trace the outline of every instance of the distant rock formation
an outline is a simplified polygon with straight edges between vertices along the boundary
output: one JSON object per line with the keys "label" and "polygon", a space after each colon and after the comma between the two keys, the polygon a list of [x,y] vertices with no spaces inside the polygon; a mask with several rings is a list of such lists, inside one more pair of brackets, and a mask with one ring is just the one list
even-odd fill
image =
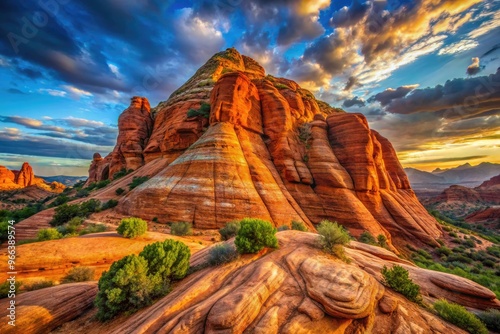
{"label": "distant rock formation", "polygon": [[[264,69],[252,59],[241,55],[233,48],[215,55],[166,101],[151,110],[154,120],[149,115],[149,105],[144,98],[133,98],[131,106],[120,115],[118,140],[113,152],[105,158],[95,156],[89,171],[89,183],[109,178],[120,169],[148,168],[148,164],[159,157],[168,165],[148,181],[127,194],[115,209],[121,214],[138,216],[149,219],[156,217],[161,221],[188,221],[198,228],[218,228],[231,220],[251,216],[269,220],[275,225],[290,225],[292,220],[302,221],[311,229],[323,219],[335,220],[343,224],[357,237],[366,229],[373,234],[386,236],[391,246],[393,237],[401,247],[408,242],[435,244],[441,233],[439,226],[418,201],[389,141],[370,128],[363,114],[348,114],[315,99],[314,95],[291,80],[265,75]],[[197,110],[205,103],[210,103],[210,114],[208,118],[189,110]]]}
{"label": "distant rock formation", "polygon": [[19,171],[15,170],[11,171],[4,166],[0,166],[0,191],[5,190],[9,190],[20,189],[32,186],[36,186],[44,189],[50,191],[57,192],[61,192],[67,187],[62,184],[58,182],[53,182],[49,183],[41,178],[35,177],[32,167],[30,166],[28,162],[24,162],[20,170]]}

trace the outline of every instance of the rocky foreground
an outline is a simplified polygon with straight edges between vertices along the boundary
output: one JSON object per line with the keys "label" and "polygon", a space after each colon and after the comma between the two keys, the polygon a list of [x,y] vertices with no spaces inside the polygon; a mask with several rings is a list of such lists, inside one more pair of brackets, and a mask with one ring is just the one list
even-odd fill
{"label": "rocky foreground", "polygon": [[[500,302],[491,291],[469,280],[452,275],[421,269],[384,249],[352,241],[346,249],[346,254],[352,261],[348,264],[322,252],[317,245],[317,234],[294,231],[278,232],[279,250],[268,249],[254,255],[244,255],[240,259],[221,266],[202,269],[190,275],[178,283],[171,293],[151,306],[130,316],[121,317],[108,323],[101,323],[93,319],[94,310],[91,302],[97,291],[95,282],[68,284],[21,294],[18,298],[19,304],[17,322],[32,333],[46,333],[57,328],[56,333],[286,333],[434,333],[465,333],[381,284],[382,278],[380,272],[383,266],[401,265],[408,270],[412,279],[420,286],[426,303],[442,297],[474,309],[483,309],[500,306]],[[210,247],[199,251],[192,256],[191,266],[199,266],[207,262]],[[0,315],[4,318],[8,300],[1,300],[0,305]],[[13,329],[2,323],[0,329],[1,333],[15,333]]]}

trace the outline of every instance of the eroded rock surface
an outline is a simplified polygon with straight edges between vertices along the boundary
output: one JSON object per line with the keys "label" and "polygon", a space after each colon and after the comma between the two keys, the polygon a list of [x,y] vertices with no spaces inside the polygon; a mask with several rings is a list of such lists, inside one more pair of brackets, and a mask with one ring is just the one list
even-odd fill
{"label": "eroded rock surface", "polygon": [[[348,114],[328,106],[291,80],[265,75],[264,69],[250,58],[241,55],[233,48],[215,55],[166,101],[151,110],[154,120],[150,117],[149,108],[144,98],[134,98],[130,107],[120,116],[118,142],[112,154],[105,158],[96,155],[91,166],[89,182],[106,179],[122,168],[148,170],[155,160],[164,160],[166,167],[158,173],[144,173],[153,176],[150,180],[126,194],[116,208],[117,213],[149,219],[156,217],[161,221],[188,221],[198,228],[220,228],[229,221],[250,216],[270,220],[275,226],[290,225],[292,220],[301,221],[312,230],[323,219],[337,221],[347,227],[356,238],[366,229],[374,235],[385,235],[392,250],[401,249],[408,243],[437,245],[436,241],[442,234],[440,227],[418,201],[390,143],[377,132],[370,130],[366,118],[361,114]],[[190,109],[198,110],[205,102],[210,104],[210,115],[189,113]]]}

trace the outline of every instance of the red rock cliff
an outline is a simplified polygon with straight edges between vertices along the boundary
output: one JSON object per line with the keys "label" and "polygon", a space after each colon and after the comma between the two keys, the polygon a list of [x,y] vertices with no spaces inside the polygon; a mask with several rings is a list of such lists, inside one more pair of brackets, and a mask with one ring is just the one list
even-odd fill
{"label": "red rock cliff", "polygon": [[[214,56],[184,85],[167,100],[154,109],[155,119],[150,139],[143,136],[148,131],[134,131],[141,136],[134,142],[135,148],[129,156],[136,167],[141,164],[139,142],[147,144],[141,153],[147,170],[149,161],[159,158],[164,159],[167,166],[148,181],[127,194],[116,207],[119,213],[151,219],[156,216],[160,222],[188,221],[198,228],[218,228],[231,220],[251,216],[266,219],[277,225],[290,225],[292,220],[302,221],[310,228],[324,219],[335,220],[347,226],[356,237],[366,229],[375,235],[384,234],[392,244],[402,247],[408,242],[422,242],[434,244],[441,233],[439,226],[418,201],[389,141],[370,129],[364,115],[343,113],[314,98],[312,94],[290,80],[265,75],[264,70],[256,63],[232,49]],[[210,102],[211,111],[208,119],[202,116],[187,117],[188,109],[198,109],[203,102]]]}

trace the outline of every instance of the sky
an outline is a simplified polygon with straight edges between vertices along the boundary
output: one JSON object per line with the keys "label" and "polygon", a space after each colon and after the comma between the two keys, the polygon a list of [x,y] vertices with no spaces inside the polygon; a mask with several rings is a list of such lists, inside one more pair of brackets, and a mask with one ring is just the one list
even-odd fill
{"label": "sky", "polygon": [[0,164],[16,170],[27,160],[38,175],[86,175],[94,151],[105,155],[113,149],[117,134],[117,118],[135,95],[146,96],[153,106],[165,100],[216,52],[232,47],[258,61],[269,74],[292,79],[313,92],[317,98],[350,112],[360,112],[366,116],[371,126],[392,142],[403,165],[424,170],[453,167],[468,162],[473,165],[486,161],[500,163],[500,0],[393,0],[347,1],[261,0],[167,1],[154,0],[4,0],[0,4]]}

